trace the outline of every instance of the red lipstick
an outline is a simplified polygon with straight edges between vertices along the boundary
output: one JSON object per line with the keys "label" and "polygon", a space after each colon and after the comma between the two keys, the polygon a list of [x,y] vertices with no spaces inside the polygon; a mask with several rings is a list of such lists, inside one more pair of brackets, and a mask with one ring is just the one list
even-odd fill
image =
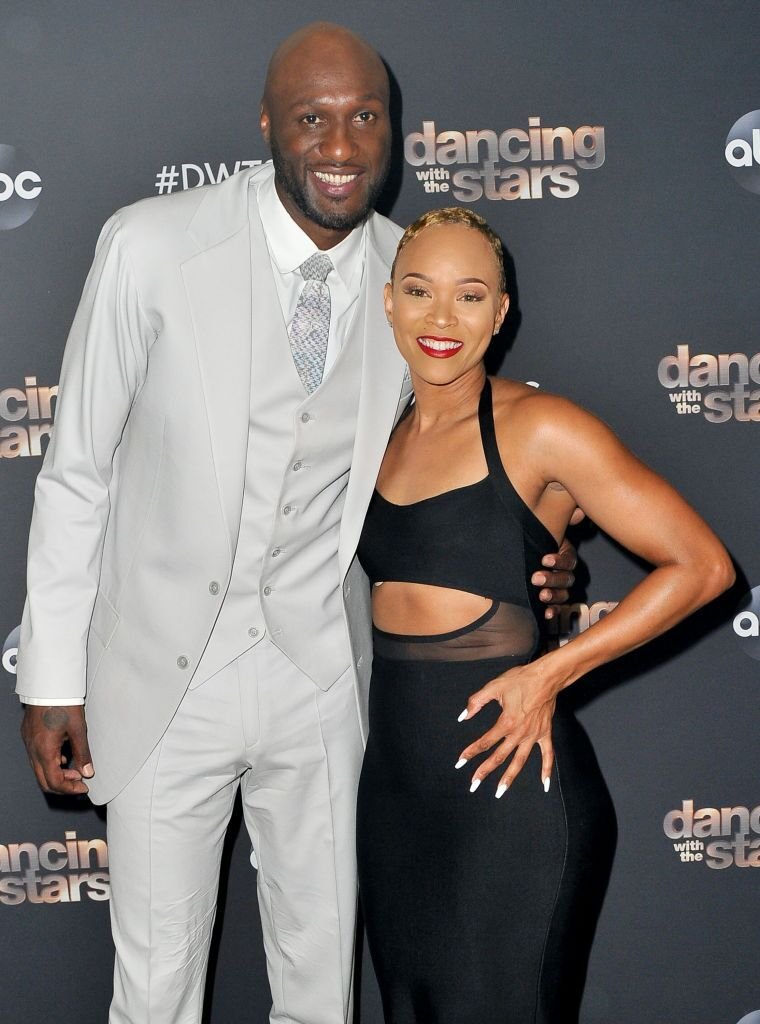
{"label": "red lipstick", "polygon": [[429,335],[416,337],[417,343],[421,350],[427,355],[433,358],[443,359],[451,357],[457,354],[463,346],[462,342],[452,338]]}

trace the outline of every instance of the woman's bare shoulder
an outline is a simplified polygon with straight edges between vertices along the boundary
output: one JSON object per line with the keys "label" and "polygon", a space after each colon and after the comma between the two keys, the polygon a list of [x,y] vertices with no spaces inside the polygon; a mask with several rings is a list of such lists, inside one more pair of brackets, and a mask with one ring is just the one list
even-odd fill
{"label": "woman's bare shoulder", "polygon": [[542,427],[549,429],[559,427],[566,429],[572,422],[577,424],[584,420],[594,421],[595,417],[568,399],[520,382],[503,378],[491,378],[494,413],[497,431],[502,427],[532,431]]}
{"label": "woman's bare shoulder", "polygon": [[492,383],[494,398],[494,420],[500,447],[519,446],[524,454],[532,450],[534,457],[542,453],[557,457],[572,451],[576,453],[593,451],[595,446],[602,445],[620,449],[620,441],[604,422],[568,398],[514,381],[493,378]]}

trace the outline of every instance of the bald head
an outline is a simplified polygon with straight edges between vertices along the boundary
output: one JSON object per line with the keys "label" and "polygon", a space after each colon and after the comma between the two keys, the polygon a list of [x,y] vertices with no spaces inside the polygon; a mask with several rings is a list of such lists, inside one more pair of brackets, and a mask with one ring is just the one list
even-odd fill
{"label": "bald head", "polygon": [[384,184],[390,151],[389,84],[387,71],[377,52],[364,40],[341,26],[320,21],[298,30],[279,46],[269,64],[261,110],[261,129],[273,155],[276,190],[288,213],[322,250],[335,245],[367,216]]}
{"label": "bald head", "polygon": [[336,65],[347,69],[352,66],[362,65],[372,71],[384,85],[386,104],[388,99],[388,78],[386,69],[377,51],[359,36],[343,26],[328,22],[314,22],[295,31],[278,46],[271,58],[268,66],[262,103],[267,104],[285,81],[294,74],[302,78],[304,63],[310,67],[325,68]]}

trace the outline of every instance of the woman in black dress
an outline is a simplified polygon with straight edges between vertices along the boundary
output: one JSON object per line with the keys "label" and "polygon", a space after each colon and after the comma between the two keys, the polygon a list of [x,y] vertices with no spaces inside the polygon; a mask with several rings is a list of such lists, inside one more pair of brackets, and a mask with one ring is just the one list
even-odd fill
{"label": "woman in black dress", "polygon": [[[722,545],[693,510],[661,479],[637,461],[598,420],[567,401],[512,381],[487,378],[482,360],[507,311],[500,242],[480,217],[460,207],[426,213],[402,237],[385,299],[387,316],[412,375],[416,401],[391,438],[362,534],[359,555],[373,585],[374,659],[370,698],[370,731],[359,791],[358,846],[361,897],[368,939],[388,1024],[568,1024],[577,1018],[584,967],[614,829],[614,816],[588,740],[562,702],[561,692],[584,674],[666,630],[731,584],[734,570]],[[542,612],[529,579],[564,532],[576,505],[621,543],[656,567],[612,612],[571,643],[540,657]]]}

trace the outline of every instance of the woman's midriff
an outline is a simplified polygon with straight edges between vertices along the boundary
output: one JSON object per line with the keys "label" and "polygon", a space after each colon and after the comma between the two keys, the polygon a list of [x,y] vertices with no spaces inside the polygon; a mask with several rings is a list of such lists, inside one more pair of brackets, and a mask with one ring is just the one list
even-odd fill
{"label": "woman's midriff", "polygon": [[389,581],[374,585],[372,595],[372,608],[374,625],[380,630],[396,634],[433,635],[451,632],[469,624],[485,613],[493,603],[490,598],[464,591],[433,585]]}

